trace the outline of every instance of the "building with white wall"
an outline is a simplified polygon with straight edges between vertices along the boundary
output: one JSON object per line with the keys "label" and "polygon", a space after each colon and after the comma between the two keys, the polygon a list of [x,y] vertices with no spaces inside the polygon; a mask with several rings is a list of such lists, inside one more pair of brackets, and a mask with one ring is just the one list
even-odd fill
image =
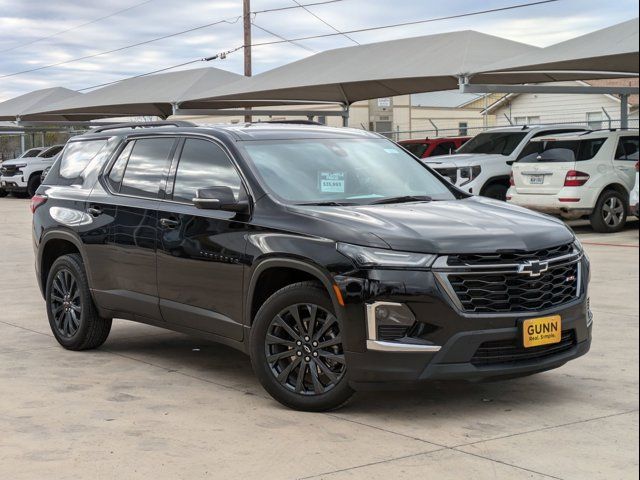
{"label": "building with white wall", "polygon": [[[495,116],[497,125],[526,125],[564,123],[573,123],[587,125],[594,129],[614,127],[619,127],[620,112],[621,104],[620,98],[614,95],[596,94],[509,94],[501,97],[487,108],[485,112]],[[556,82],[547,85],[616,86],[638,86],[638,78],[633,79],[605,80],[585,82],[580,81],[572,82]],[[629,100],[629,115],[631,127],[638,128],[638,95],[632,95]]]}

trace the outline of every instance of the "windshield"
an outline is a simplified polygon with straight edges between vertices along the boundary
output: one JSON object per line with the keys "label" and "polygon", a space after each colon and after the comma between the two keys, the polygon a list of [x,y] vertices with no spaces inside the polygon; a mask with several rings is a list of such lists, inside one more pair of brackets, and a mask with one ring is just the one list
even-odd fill
{"label": "windshield", "polygon": [[520,132],[487,132],[481,133],[470,140],[457,150],[457,153],[478,154],[500,154],[506,156],[511,155],[516,148],[527,135],[528,131]]}
{"label": "windshield", "polygon": [[422,197],[422,199],[449,200],[456,198],[448,186],[427,168],[394,143],[383,139],[302,139],[292,140],[251,141],[243,143],[247,157],[254,166],[264,185],[279,198],[288,202],[302,204],[368,204],[379,203],[381,199],[400,197],[397,201],[411,201],[410,197]]}
{"label": "windshield", "polygon": [[43,149],[37,148],[32,148],[34,149],[30,149],[24,152],[19,158],[23,158],[34,157],[38,155],[42,150]]}
{"label": "windshield", "polygon": [[422,158],[428,146],[428,143],[402,143],[398,144],[418,158]]}
{"label": "windshield", "polygon": [[522,152],[521,157],[518,161],[520,163],[538,163],[561,162],[571,162],[589,160],[595,157],[606,140],[606,138],[591,138],[593,139],[581,140],[547,141],[534,141],[529,143]]}
{"label": "windshield", "polygon": [[57,145],[49,148],[45,150],[37,156],[44,158],[49,158],[53,157],[59,153],[62,149],[64,145]]}

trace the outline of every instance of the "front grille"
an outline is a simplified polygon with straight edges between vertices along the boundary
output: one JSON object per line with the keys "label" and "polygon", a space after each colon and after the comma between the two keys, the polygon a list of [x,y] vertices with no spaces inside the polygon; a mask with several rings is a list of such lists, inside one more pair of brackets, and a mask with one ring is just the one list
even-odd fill
{"label": "front grille", "polygon": [[522,344],[517,340],[507,340],[493,341],[482,343],[470,361],[472,364],[478,366],[484,366],[500,364],[509,364],[537,360],[555,355],[569,350],[575,346],[576,342],[576,338],[574,330],[562,331],[561,341],[558,343],[528,348],[524,348]]}
{"label": "front grille", "polygon": [[377,328],[377,339],[387,341],[395,340],[399,339],[405,336],[408,330],[408,326],[396,325],[379,325]]}
{"label": "front grille", "polygon": [[457,169],[455,168],[435,168],[435,171],[446,178],[448,178],[455,186],[457,179]]}
{"label": "front grille", "polygon": [[486,254],[470,254],[452,255],[448,257],[448,265],[453,266],[499,265],[502,264],[512,264],[530,260],[535,260],[544,261],[573,253],[574,248],[572,244],[565,244],[559,246],[542,249],[530,252],[502,252]]}
{"label": "front grille", "polygon": [[566,265],[552,266],[544,273],[537,277],[533,277],[517,273],[479,273],[449,274],[448,279],[452,288],[465,311],[475,313],[501,313],[539,311],[567,303],[574,299],[578,293],[578,262]]}
{"label": "front grille", "polygon": [[5,176],[12,176],[17,175],[21,173],[17,167],[13,166],[3,166],[1,167],[0,168],[0,175]]}

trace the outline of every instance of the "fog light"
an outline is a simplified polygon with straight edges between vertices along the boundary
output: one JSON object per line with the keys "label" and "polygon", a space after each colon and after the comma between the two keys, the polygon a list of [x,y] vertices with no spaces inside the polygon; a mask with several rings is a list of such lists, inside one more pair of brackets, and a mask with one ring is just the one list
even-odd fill
{"label": "fog light", "polygon": [[396,340],[404,337],[416,321],[414,315],[406,305],[398,303],[382,302],[377,302],[367,306],[368,336],[369,340],[383,340],[387,341]]}

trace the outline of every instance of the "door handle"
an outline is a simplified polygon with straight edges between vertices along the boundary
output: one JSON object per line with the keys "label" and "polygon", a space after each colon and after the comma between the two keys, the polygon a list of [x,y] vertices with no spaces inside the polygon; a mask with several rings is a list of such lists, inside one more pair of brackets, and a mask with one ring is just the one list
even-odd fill
{"label": "door handle", "polygon": [[91,207],[87,208],[87,213],[94,217],[100,216],[103,213],[101,209],[96,207]]}
{"label": "door handle", "polygon": [[172,229],[178,227],[180,223],[178,220],[166,218],[161,218],[159,222],[162,227]]}

